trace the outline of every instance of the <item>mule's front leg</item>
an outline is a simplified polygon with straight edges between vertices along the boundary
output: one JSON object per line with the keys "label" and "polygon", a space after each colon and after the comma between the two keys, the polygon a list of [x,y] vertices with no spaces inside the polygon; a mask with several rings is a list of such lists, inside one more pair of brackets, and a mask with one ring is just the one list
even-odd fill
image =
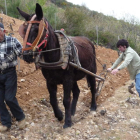
{"label": "mule's front leg", "polygon": [[62,121],[63,119],[63,115],[61,110],[59,109],[57,99],[57,95],[56,97],[57,91],[57,85],[55,84],[51,84],[47,83],[48,90],[50,94],[50,102],[52,106],[55,116],[59,121]]}
{"label": "mule's front leg", "polygon": [[64,92],[64,97],[63,102],[65,109],[65,123],[63,127],[64,128],[71,127],[72,123],[71,118],[71,92],[72,84],[70,82],[66,82],[63,84]]}

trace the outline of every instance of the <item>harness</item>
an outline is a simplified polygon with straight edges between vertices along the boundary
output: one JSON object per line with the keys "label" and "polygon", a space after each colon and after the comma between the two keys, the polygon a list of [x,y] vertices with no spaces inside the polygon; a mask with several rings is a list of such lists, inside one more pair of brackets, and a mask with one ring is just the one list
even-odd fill
{"label": "harness", "polygon": [[[69,59],[79,66],[80,67],[81,65],[78,56],[78,50],[71,39],[65,35],[62,31],[57,30],[55,33],[57,35],[60,47],[60,60],[57,62],[48,63],[43,61],[42,54],[42,49],[39,48],[44,44],[44,49],[47,45],[47,40],[49,32],[48,29],[48,23],[43,21],[45,20],[43,19],[40,21],[35,21],[36,15],[34,15],[31,19],[30,21],[26,21],[24,24],[20,26],[19,32],[22,37],[24,37],[23,44],[23,51],[30,50],[32,50],[34,53],[36,49],[40,52],[36,58],[35,59],[35,63],[37,67],[44,67],[50,69],[54,68],[53,69],[59,68],[66,69],[69,61]],[[27,42],[27,41],[32,24],[35,24],[33,23],[38,23],[39,25],[39,29],[38,34],[36,38],[32,44],[29,42]],[[25,37],[22,34],[25,25],[27,25],[28,23],[28,26]],[[39,43],[40,40],[42,36],[45,29],[46,29],[46,35],[44,39]],[[28,45],[31,47],[26,48],[25,49],[26,45]],[[48,50],[51,51],[56,51],[54,50]]]}
{"label": "harness", "polygon": [[[47,39],[49,31],[48,33],[48,24],[47,22],[45,23],[43,18],[41,21],[35,21],[33,20],[37,17],[36,16],[35,14],[31,19],[30,21],[25,21],[25,23],[20,26],[19,30],[19,34],[20,34],[22,38],[24,38],[23,42],[23,51],[30,50],[31,50],[35,51],[36,47],[38,50],[42,44],[45,43],[44,47],[46,47],[47,43]],[[39,30],[38,34],[36,38],[32,44],[29,42],[27,42],[28,37],[31,27],[33,23],[39,23]],[[38,44],[42,36],[44,29],[46,29],[46,35],[43,41],[39,44]],[[27,25],[28,23],[28,26],[25,37],[24,37],[23,32],[24,32],[23,29],[24,31],[24,26]],[[26,48],[25,49],[26,45],[28,45],[31,47]]]}
{"label": "harness", "polygon": [[[68,65],[68,62],[71,61],[75,63],[78,67],[82,67],[81,66],[78,56],[78,51],[76,46],[75,46],[73,41],[61,31],[60,30],[56,30],[58,31],[55,31],[55,33],[58,38],[59,43],[60,47],[59,49],[60,53],[60,58],[58,62],[56,62],[48,63],[43,61],[42,54],[43,53],[41,50],[41,52],[36,59],[35,64],[40,67],[48,68],[49,69],[57,69],[59,68],[66,69]],[[56,49],[54,50],[48,50],[49,51],[56,51]],[[47,49],[46,51],[43,52],[47,52]]]}

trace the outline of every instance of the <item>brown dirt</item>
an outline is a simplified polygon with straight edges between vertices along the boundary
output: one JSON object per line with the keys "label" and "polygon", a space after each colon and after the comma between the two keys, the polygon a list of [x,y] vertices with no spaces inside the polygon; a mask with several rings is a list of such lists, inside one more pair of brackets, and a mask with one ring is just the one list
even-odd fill
{"label": "brown dirt", "polygon": [[[18,81],[18,85],[17,98],[21,107],[24,111],[26,115],[27,122],[27,126],[25,130],[18,130],[16,126],[17,122],[13,120],[13,124],[12,129],[4,134],[0,134],[1,139],[29,139],[29,140],[34,139],[34,140],[41,139],[67,139],[67,135],[64,135],[72,132],[76,134],[70,139],[87,139],[80,136],[81,131],[84,131],[84,127],[88,118],[88,120],[90,119],[85,116],[91,117],[89,110],[90,100],[90,95],[85,79],[83,79],[78,82],[81,92],[78,103],[77,107],[77,111],[76,113],[73,127],[69,128],[65,130],[62,129],[63,123],[58,122],[54,116],[51,107],[49,103],[49,95],[44,77],[42,75],[40,70],[36,70],[34,64],[28,64],[22,60],[20,60],[20,65],[17,66]],[[115,92],[119,87],[126,86],[125,90],[127,90],[127,86],[129,86],[125,83],[129,80],[129,76],[126,69],[124,69],[114,76],[108,73],[102,90],[100,95],[97,100],[98,107],[100,108],[106,103],[107,105],[108,100],[114,96],[115,96]],[[118,56],[117,51],[98,46],[96,47],[97,65],[97,75],[100,75],[103,69],[101,65],[106,64],[107,68],[111,66]],[[19,36],[18,31],[19,26],[23,23],[23,21],[9,17],[1,13],[0,15],[3,19],[4,24],[5,28],[9,33],[13,32],[14,34],[13,36],[17,38],[21,43],[23,42],[21,37]],[[58,100],[60,104],[60,108],[64,111],[64,108],[62,104],[63,93],[61,84],[58,88]],[[46,99],[46,105],[43,105],[40,103],[42,99]],[[99,127],[96,122],[90,122],[95,126]],[[83,130],[75,129],[79,125]],[[89,132],[87,133],[88,126],[85,127],[87,136]],[[108,137],[99,137],[99,139],[105,139]],[[10,28],[10,22],[12,25],[13,31]],[[105,77],[102,74],[101,77]],[[83,123],[82,127],[80,123]],[[96,136],[96,133],[92,134]],[[61,135],[65,137],[65,138],[61,137]],[[96,137],[93,136],[94,140]],[[59,138],[56,137],[59,135]],[[92,116],[94,119],[94,115]],[[76,137],[77,135],[80,137]],[[107,125],[108,124],[102,124]],[[102,120],[102,115],[101,118]]]}

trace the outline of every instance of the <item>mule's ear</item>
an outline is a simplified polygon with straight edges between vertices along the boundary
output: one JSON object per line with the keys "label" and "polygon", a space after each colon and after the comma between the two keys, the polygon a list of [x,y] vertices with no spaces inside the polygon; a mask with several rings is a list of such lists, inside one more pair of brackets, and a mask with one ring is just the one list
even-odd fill
{"label": "mule's ear", "polygon": [[37,3],[36,2],[36,7],[35,12],[38,20],[41,20],[43,18],[43,14],[42,7]]}
{"label": "mule's ear", "polygon": [[30,15],[24,12],[17,7],[17,9],[22,17],[24,17],[26,21],[29,21],[30,19]]}

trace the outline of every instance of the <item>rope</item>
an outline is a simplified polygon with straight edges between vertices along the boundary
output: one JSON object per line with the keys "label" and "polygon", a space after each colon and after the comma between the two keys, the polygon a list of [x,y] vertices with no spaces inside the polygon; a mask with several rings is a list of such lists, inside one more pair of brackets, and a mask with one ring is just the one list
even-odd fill
{"label": "rope", "polygon": [[[56,49],[47,50],[45,51],[40,51],[42,52],[40,53],[48,52],[55,51],[56,50],[60,50],[60,48],[56,48]],[[37,54],[38,54],[41,52],[30,52],[28,53],[23,53],[25,54],[22,53],[21,55],[31,55],[32,53]]]}

